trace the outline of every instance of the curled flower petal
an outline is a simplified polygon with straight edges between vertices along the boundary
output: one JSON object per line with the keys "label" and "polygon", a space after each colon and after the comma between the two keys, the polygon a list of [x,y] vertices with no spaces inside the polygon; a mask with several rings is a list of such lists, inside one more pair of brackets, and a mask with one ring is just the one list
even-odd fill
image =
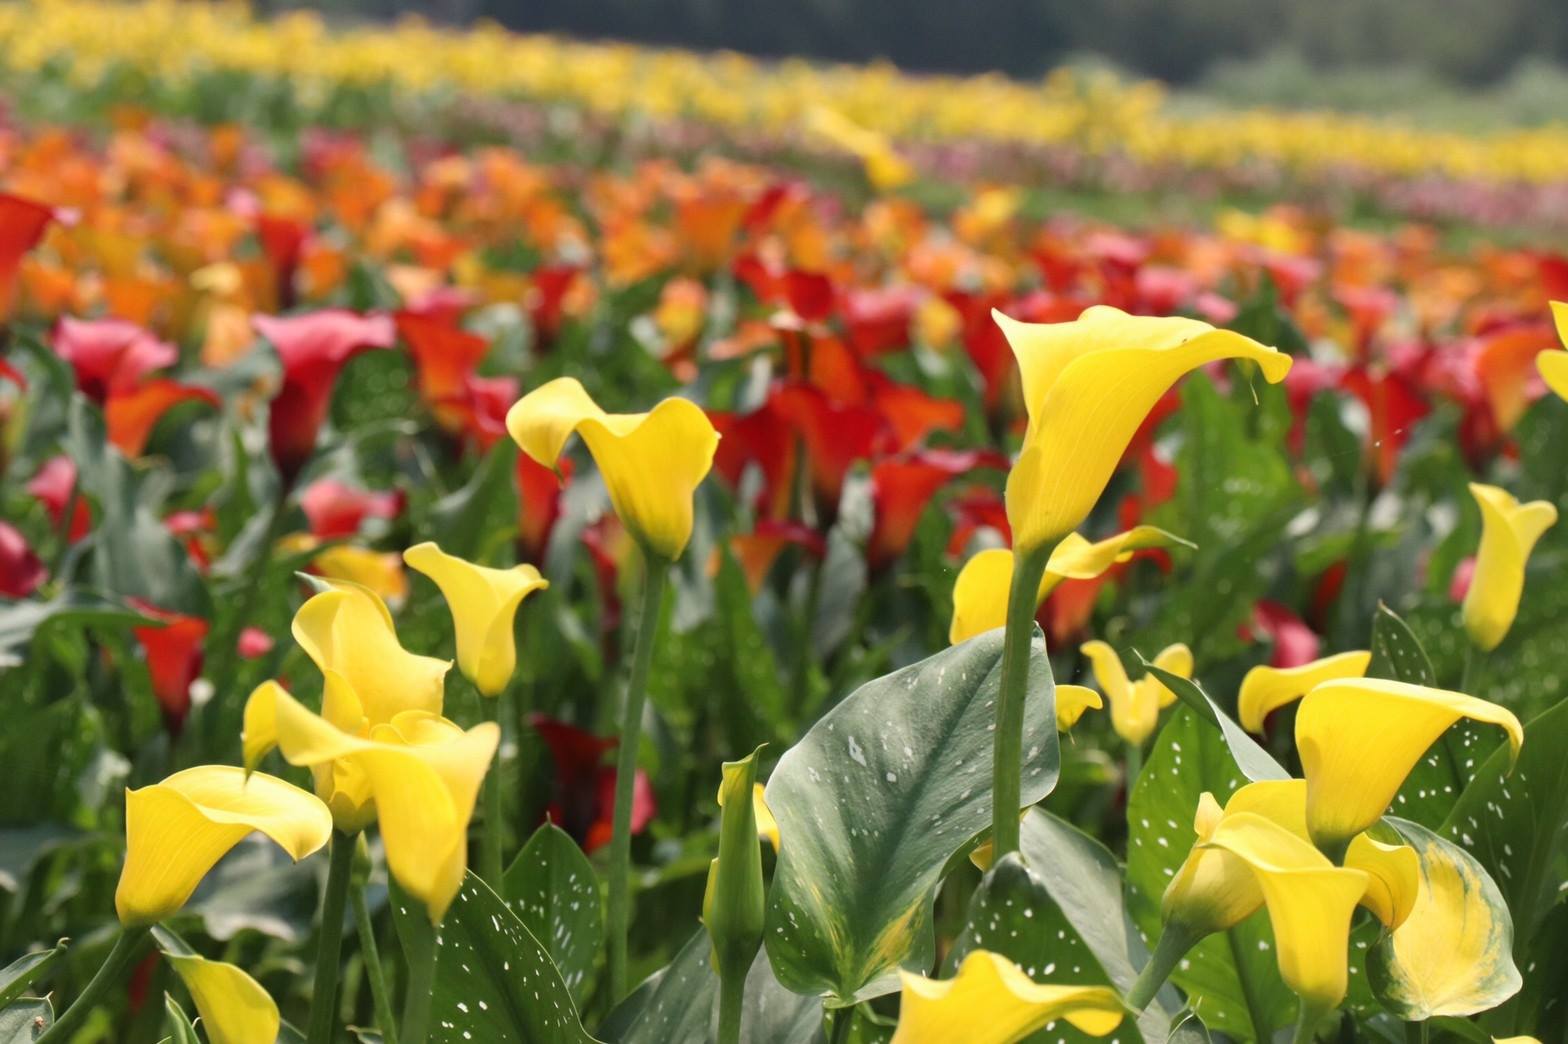
{"label": "curled flower petal", "polygon": [[1058,684],[1055,691],[1057,727],[1059,732],[1067,732],[1075,725],[1087,709],[1099,709],[1104,705],[1100,694],[1093,689],[1085,686],[1066,684]]}
{"label": "curled flower petal", "polygon": [[166,957],[189,991],[211,1044],[275,1044],[281,1025],[281,1018],[275,1002],[258,982],[236,965],[197,956],[166,953]]}
{"label": "curled flower petal", "polygon": [[1252,668],[1243,679],[1238,696],[1238,719],[1243,728],[1252,733],[1261,733],[1266,717],[1275,710],[1301,697],[1319,683],[1338,679],[1363,677],[1371,660],[1371,653],[1366,651],[1354,651],[1332,655],[1297,667],[1283,668],[1261,665]]}
{"label": "curled flower petal", "polygon": [[1114,991],[1104,986],[1047,985],[1033,982],[1017,965],[995,953],[977,949],[966,956],[953,979],[938,981],[903,971],[899,1021],[891,1044],[946,1044],[961,1040],[969,1044],[1012,1044],[1053,1021],[1062,1019],[1089,1036],[1105,1036],[1120,1026],[1125,1010]]}
{"label": "curled flower petal", "polygon": [[525,564],[502,570],[479,566],[441,551],[434,542],[425,542],[403,552],[409,566],[427,576],[440,587],[453,617],[459,668],[485,696],[496,696],[507,686],[517,666],[513,618],[525,597],[549,586],[534,566]]}

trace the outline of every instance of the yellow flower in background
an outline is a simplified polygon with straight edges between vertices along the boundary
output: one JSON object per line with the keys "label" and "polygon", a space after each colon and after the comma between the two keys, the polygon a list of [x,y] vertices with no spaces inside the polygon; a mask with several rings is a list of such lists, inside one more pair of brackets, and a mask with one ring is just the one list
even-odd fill
{"label": "yellow flower in background", "polygon": [[710,470],[719,437],[704,411],[689,399],[667,398],[645,414],[609,414],[599,408],[575,378],[558,378],[530,392],[509,409],[506,427],[523,451],[540,464],[553,468],[573,432],[581,435],[598,466],[619,519],[649,553],[667,562],[678,558],[690,538],[693,526],[693,497],[697,487]]}
{"label": "yellow flower in background", "polygon": [[[1537,368],[1550,389],[1561,398],[1568,400],[1568,351],[1548,350],[1536,355]],[[1550,306],[1559,340],[1563,342],[1564,348],[1568,350],[1568,302],[1552,301]]]}
{"label": "yellow flower in background", "polygon": [[1329,656],[1291,668],[1277,668],[1267,665],[1259,665],[1252,668],[1243,679],[1238,696],[1238,722],[1249,732],[1260,733],[1268,715],[1277,709],[1300,698],[1321,682],[1364,676],[1372,658],[1369,651],[1352,651]]}
{"label": "yellow flower in background", "polygon": [[[1160,710],[1174,702],[1176,696],[1153,675],[1146,675],[1134,682],[1130,680],[1115,649],[1103,641],[1094,640],[1083,644],[1079,649],[1089,659],[1096,681],[1109,702],[1113,729],[1130,745],[1141,747],[1156,727]],[[1152,661],[1153,665],[1183,678],[1190,678],[1193,668],[1192,653],[1185,644],[1178,643],[1161,650]]]}
{"label": "yellow flower in background", "polygon": [[[1004,626],[1013,572],[1013,553],[1005,549],[993,548],[980,551],[965,562],[955,582],[953,594],[954,612],[950,630],[950,642],[956,644],[985,631]],[[1129,560],[1134,552],[1143,549],[1194,545],[1155,526],[1141,525],[1106,539],[1092,543],[1077,533],[1069,533],[1053,549],[1039,587],[1037,605],[1066,579],[1090,579],[1100,576],[1114,565]]]}
{"label": "yellow flower in background", "polygon": [[899,1021],[891,1044],[950,1044],[956,1040],[971,1044],[1013,1044],[1055,1020],[1063,1020],[1085,1034],[1098,1037],[1108,1035],[1121,1024],[1125,1011],[1114,990],[1104,986],[1072,986],[1036,984],[1015,964],[1000,955],[977,949],[966,956],[953,979],[940,981],[903,971]]}
{"label": "yellow flower in background", "polygon": [[1093,689],[1085,686],[1066,684],[1058,684],[1055,689],[1055,710],[1058,732],[1069,732],[1087,709],[1099,709],[1104,706],[1100,694]]}
{"label": "yellow flower in background", "polygon": [[311,559],[311,569],[325,579],[350,582],[366,588],[385,601],[400,603],[407,597],[408,585],[399,555],[392,552],[382,552],[350,544],[338,544],[323,549]]}
{"label": "yellow flower in background", "polygon": [[192,954],[164,953],[166,957],[191,994],[210,1044],[276,1044],[282,1019],[275,1002],[260,984],[242,969],[232,964],[211,960]]}
{"label": "yellow flower in background", "polygon": [[385,723],[404,710],[418,710],[439,713],[443,705],[445,676],[451,662],[407,652],[399,643],[389,609],[377,594],[360,585],[344,581],[328,581],[333,589],[313,595],[296,613],[291,627],[294,638],[323,674],[334,672],[341,676],[363,704],[363,712],[372,725]]}
{"label": "yellow flower in background", "polygon": [[855,156],[862,162],[868,181],[878,192],[894,190],[914,180],[914,169],[897,151],[886,136],[861,126],[839,112],[823,105],[811,109],[807,117],[807,128],[831,144]]}
{"label": "yellow flower in background", "polygon": [[1231,357],[1254,360],[1269,383],[1281,382],[1291,366],[1291,357],[1236,333],[1193,319],[1134,316],[1108,306],[1093,306],[1072,322],[1030,325],[993,312],[1017,359],[1029,422],[1020,454],[1007,482],[1006,504],[1016,552],[1026,553],[1064,537],[1083,522],[1099,498],[1138,427],[1163,394],[1185,373],[1210,362]]}
{"label": "yellow flower in background", "polygon": [[425,542],[403,552],[408,565],[433,580],[442,591],[453,617],[459,668],[484,696],[498,696],[511,679],[516,667],[514,617],[523,600],[532,593],[550,586],[533,565],[521,564],[505,570],[479,566],[442,551],[434,542]]}
{"label": "yellow flower in background", "polygon": [[1368,876],[1364,871],[1333,866],[1315,847],[1255,812],[1225,816],[1204,845],[1231,853],[1251,870],[1264,899],[1273,930],[1279,970],[1284,981],[1301,999],[1305,1016],[1321,1015],[1340,1005],[1348,989],[1348,949],[1351,916],[1368,888]]}
{"label": "yellow flower in background", "polygon": [[245,836],[258,831],[273,840],[296,861],[327,844],[333,824],[326,806],[313,795],[277,778],[258,773],[248,775],[240,767],[208,765],[179,771],[161,782],[126,792],[126,857],[115,895],[118,918],[126,925],[150,925],[178,911],[214,864]]}
{"label": "yellow flower in background", "polygon": [[1471,482],[1469,489],[1482,510],[1482,533],[1473,576],[1462,605],[1463,622],[1471,639],[1483,652],[1495,649],[1506,636],[1516,616],[1523,590],[1526,564],[1531,551],[1541,535],[1557,521],[1557,509],[1545,500],[1521,504],[1510,494],[1497,487]]}
{"label": "yellow flower in background", "polygon": [[371,726],[368,739],[343,730],[304,707],[285,692],[275,693],[275,721],[279,748],[290,763],[311,767],[346,763],[361,770],[374,803],[390,871],[402,887],[425,904],[432,922],[437,924],[460,889],[467,862],[467,833],[478,791],[498,745],[501,732],[494,722],[486,722],[465,731],[450,721],[426,710],[402,711],[386,723]]}
{"label": "yellow flower in background", "polygon": [[1520,721],[1504,707],[1455,692],[1381,679],[1335,680],[1318,685],[1303,698],[1296,720],[1295,736],[1307,785],[1306,818],[1312,842],[1326,851],[1333,851],[1376,822],[1385,813],[1405,779],[1433,742],[1461,717],[1500,726],[1506,731],[1514,759],[1524,741]]}

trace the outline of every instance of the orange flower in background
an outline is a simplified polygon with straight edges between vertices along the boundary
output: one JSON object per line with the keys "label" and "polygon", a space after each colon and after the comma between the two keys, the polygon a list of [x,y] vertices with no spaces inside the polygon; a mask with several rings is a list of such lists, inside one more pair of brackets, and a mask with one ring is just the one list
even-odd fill
{"label": "orange flower in background", "polygon": [[205,619],[159,608],[139,599],[131,599],[137,611],[157,622],[156,626],[137,627],[132,630],[143,649],[154,693],[161,709],[165,725],[171,735],[179,736],[191,704],[191,685],[200,675],[203,662],[203,647],[210,625]]}
{"label": "orange flower in background", "polygon": [[907,455],[882,459],[872,467],[871,474],[874,521],[867,547],[868,566],[875,571],[885,568],[905,552],[928,504],[940,488],[955,477],[969,474],[978,468],[1006,469],[1008,460],[1001,454],[970,451],[964,452],[930,450]]}
{"label": "orange flower in background", "polygon": [[0,194],[0,320],[8,317],[12,307],[18,270],[24,256],[38,244],[51,221],[56,220],[54,208],[21,197],[7,194]]}

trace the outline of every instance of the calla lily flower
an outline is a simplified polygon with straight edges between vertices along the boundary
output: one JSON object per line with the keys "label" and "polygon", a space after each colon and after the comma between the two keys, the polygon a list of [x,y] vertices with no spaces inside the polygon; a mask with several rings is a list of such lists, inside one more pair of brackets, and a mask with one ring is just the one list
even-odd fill
{"label": "calla lily flower", "polygon": [[114,897],[119,920],[128,926],[152,924],[178,911],[213,865],[238,842],[253,832],[261,832],[274,841],[296,861],[324,846],[331,835],[332,819],[328,809],[314,796],[275,777],[259,773],[249,774],[236,766],[201,766],[177,772],[159,783],[126,792],[126,859]]}
{"label": "calla lily flower", "polygon": [[1057,728],[1059,732],[1069,732],[1087,709],[1099,709],[1104,706],[1100,694],[1093,689],[1085,686],[1066,684],[1058,684],[1055,691]]}
{"label": "calla lily flower", "polygon": [[[393,552],[384,552],[358,545],[344,543],[325,546],[311,558],[307,570],[310,574],[327,580],[352,583],[369,591],[384,601],[400,604],[407,598],[408,582],[401,556]],[[301,533],[286,537],[279,546],[290,551],[308,551],[319,543],[313,535]]]}
{"label": "calla lily flower", "polygon": [[1007,505],[1016,549],[1024,554],[1058,540],[1084,522],[1144,418],[1176,380],[1197,367],[1225,358],[1251,358],[1271,384],[1283,380],[1291,365],[1291,357],[1241,335],[1192,319],[1133,316],[1109,306],[1094,306],[1070,323],[1028,324],[993,312],[1017,359],[1029,421],[1021,452],[1007,484]]}
{"label": "calla lily flower", "polygon": [[[353,835],[368,827],[375,818],[374,794],[363,769],[348,759],[311,765],[316,795],[330,810],[335,828],[344,835]],[[247,772],[254,770],[265,755],[279,745],[277,708],[279,698],[288,694],[275,680],[268,680],[252,691],[243,710],[242,731],[242,757]],[[342,731],[368,739],[371,727],[359,698],[339,674],[329,671],[324,678],[321,717]]]}
{"label": "calla lily flower", "polygon": [[1506,733],[1515,759],[1524,740],[1520,721],[1504,707],[1455,692],[1381,679],[1335,680],[1320,684],[1304,697],[1296,719],[1295,737],[1307,784],[1306,819],[1312,841],[1326,851],[1334,851],[1382,817],[1410,771],[1434,741],[1461,717],[1500,726]]}
{"label": "calla lily flower", "polygon": [[823,106],[817,106],[808,113],[808,125],[812,132],[833,145],[853,155],[862,162],[868,182],[879,192],[894,190],[912,181],[916,175],[909,162],[899,154],[885,135],[863,127],[841,113]]}
{"label": "calla lily flower", "polygon": [[430,578],[440,587],[452,614],[456,635],[458,667],[484,696],[498,696],[510,681],[516,666],[514,617],[523,600],[532,593],[550,586],[533,565],[522,564],[505,570],[479,566],[441,551],[434,542],[426,542],[406,550],[403,557],[409,566]]}
{"label": "calla lily flower", "polygon": [[[990,548],[973,555],[961,569],[954,587],[954,614],[950,630],[950,642],[956,644],[985,631],[1004,626],[1013,569],[1013,554],[1006,549]],[[1157,527],[1140,525],[1111,537],[1092,543],[1077,533],[1068,534],[1053,550],[1040,584],[1036,604],[1043,602],[1065,579],[1092,579],[1102,575],[1113,566],[1127,561],[1139,550],[1177,546],[1194,546],[1186,541]]]}
{"label": "calla lily flower", "polygon": [[258,982],[236,965],[197,956],[166,953],[166,958],[189,990],[211,1044],[275,1044],[281,1025],[281,1018],[275,1002]]}
{"label": "calla lily flower", "polygon": [[163,610],[139,599],[131,599],[138,612],[158,622],[158,626],[138,627],[132,629],[145,654],[152,688],[159,705],[165,724],[171,735],[179,736],[191,705],[190,688],[200,675],[204,661],[203,645],[210,629],[209,622],[203,618]]}
{"label": "calla lily flower", "polygon": [[1368,875],[1362,870],[1335,867],[1314,846],[1255,812],[1224,817],[1204,845],[1230,853],[1250,869],[1264,898],[1273,929],[1280,973],[1286,984],[1301,998],[1304,1016],[1320,1016],[1338,1006],[1348,989],[1348,947],[1351,915],[1368,888]]}
{"label": "calla lily flower", "polygon": [[1243,728],[1252,733],[1262,733],[1265,718],[1275,710],[1300,698],[1321,682],[1364,676],[1371,660],[1371,652],[1353,651],[1333,655],[1292,668],[1278,668],[1267,665],[1254,666],[1243,679],[1238,696],[1238,718]]}
{"label": "calla lily flower", "polygon": [[382,599],[366,587],[344,580],[326,580],[332,589],[314,595],[296,612],[292,627],[293,637],[321,671],[339,674],[364,704],[364,713],[371,726],[388,723],[396,714],[408,709],[439,713],[444,699],[444,678],[451,662],[408,652],[399,644],[390,613]]}
{"label": "calla lily flower", "polygon": [[387,855],[388,867],[399,883],[426,905],[432,923],[438,923],[459,890],[466,868],[468,828],[478,791],[500,740],[499,726],[489,721],[466,731],[436,713],[420,710],[401,711],[387,723],[370,726],[367,738],[344,730],[325,717],[316,715],[280,689],[272,694],[277,743],[285,758],[294,764],[313,767],[346,765],[361,772],[375,808]]}
{"label": "calla lily flower", "polygon": [[1462,612],[1465,628],[1472,641],[1483,651],[1491,651],[1501,643],[1514,621],[1522,594],[1528,556],[1541,535],[1557,521],[1557,510],[1550,502],[1540,501],[1521,504],[1510,494],[1500,488],[1472,482],[1469,487],[1482,511],[1482,534],[1472,579],[1463,601]]}
{"label": "calla lily flower", "polygon": [[56,218],[54,209],[44,204],[13,195],[0,193],[0,319],[9,318],[17,272],[23,258],[42,238],[50,222]]}
{"label": "calla lily flower", "polygon": [[1084,1034],[1098,1037],[1108,1035],[1121,1024],[1125,1011],[1115,992],[1106,986],[1045,985],[1033,982],[1016,964],[995,953],[977,949],[966,956],[953,979],[938,981],[902,970],[900,1016],[891,1044],[949,1044],[960,1039],[968,1044],[1013,1044],[1055,1020],[1064,1020]]}
{"label": "calla lily flower", "polygon": [[544,466],[554,467],[572,433],[580,433],[597,463],[619,519],[649,553],[670,562],[679,557],[690,537],[693,525],[693,494],[712,464],[719,437],[702,409],[688,400],[670,397],[645,414],[609,414],[597,406],[575,378],[558,378],[525,395],[507,412],[507,429],[525,453]]}
{"label": "calla lily flower", "polygon": [[306,517],[312,535],[323,540],[356,536],[367,519],[393,519],[402,511],[403,499],[401,493],[389,491],[382,492],[361,490],[335,479],[323,478],[310,484],[299,496],[299,505]]}
{"label": "calla lily flower", "polygon": [[[1146,675],[1135,682],[1130,681],[1117,652],[1105,642],[1096,640],[1082,644],[1080,651],[1089,658],[1096,681],[1110,703],[1112,727],[1129,744],[1141,747],[1157,725],[1159,711],[1174,702],[1176,695],[1152,675]],[[1161,650],[1152,661],[1155,666],[1184,678],[1190,677],[1193,667],[1192,651],[1184,644],[1177,643]]]}
{"label": "calla lily flower", "polygon": [[928,450],[886,458],[874,464],[871,473],[874,520],[867,546],[868,566],[874,570],[884,569],[902,555],[912,540],[916,527],[933,496],[953,478],[987,465],[1006,466],[1005,458],[990,459],[992,454],[943,450]]}
{"label": "calla lily flower", "polygon": [[179,358],[178,349],[136,324],[122,319],[82,320],[65,317],[58,322],[50,334],[50,343],[56,353],[72,366],[79,390],[99,404],[107,403],[113,394],[131,391],[154,371],[173,365]]}
{"label": "calla lily flower", "polygon": [[48,577],[48,570],[44,563],[29,544],[24,534],[8,522],[0,521],[0,595],[9,598],[24,598],[33,593]]}
{"label": "calla lily flower", "polygon": [[[1550,389],[1561,398],[1568,400],[1568,351],[1554,350],[1542,351],[1536,358],[1538,370]],[[1552,301],[1550,305],[1556,332],[1565,349],[1568,349],[1568,302]]]}

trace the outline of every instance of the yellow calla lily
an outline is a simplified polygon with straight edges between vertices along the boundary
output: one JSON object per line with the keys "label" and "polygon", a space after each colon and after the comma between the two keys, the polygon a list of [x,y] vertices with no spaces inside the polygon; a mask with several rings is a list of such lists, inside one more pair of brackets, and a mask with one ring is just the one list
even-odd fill
{"label": "yellow calla lily", "polygon": [[[331,811],[335,829],[351,836],[368,827],[375,818],[375,807],[368,779],[360,766],[348,759],[311,766],[316,794]],[[258,686],[248,698],[243,713],[242,752],[246,771],[253,771],[262,758],[278,745],[277,704],[280,696],[289,695],[276,681],[269,680]],[[358,697],[341,675],[329,671],[324,675],[322,717],[340,730],[361,737],[369,737],[370,726]]]}
{"label": "yellow calla lily", "polygon": [[[1135,682],[1130,681],[1117,652],[1105,642],[1096,640],[1082,644],[1080,651],[1089,658],[1096,681],[1109,702],[1113,729],[1129,744],[1141,747],[1157,725],[1159,711],[1174,702],[1176,696],[1154,676],[1146,675]],[[1191,651],[1185,644],[1178,643],[1163,649],[1152,661],[1155,666],[1184,678],[1191,677],[1193,662]]]}
{"label": "yellow calla lily", "polygon": [[1139,425],[1164,393],[1186,372],[1225,357],[1255,360],[1267,381],[1278,384],[1290,369],[1291,357],[1236,333],[1193,319],[1134,316],[1108,306],[1093,306],[1073,322],[1030,325],[993,312],[1018,361],[1024,401],[1029,419],[1021,453],[1007,481],[1006,505],[1015,548],[1023,554],[1058,540],[1081,524],[1099,498]]}
{"label": "yellow calla lily", "polygon": [[407,598],[408,582],[398,555],[349,544],[338,544],[323,549],[311,559],[311,569],[322,578],[355,583],[373,592],[382,599],[400,604]]}
{"label": "yellow calla lily", "polygon": [[899,1020],[891,1044],[947,1044],[960,1040],[970,1044],[1013,1044],[1054,1020],[1064,1020],[1088,1036],[1106,1036],[1121,1024],[1125,1011],[1115,992],[1108,987],[1035,984],[1015,963],[991,951],[975,950],[965,957],[953,979],[938,981],[905,971],[901,972],[902,988]]}
{"label": "yellow calla lily", "polygon": [[[1568,351],[1548,350],[1538,354],[1536,358],[1538,370],[1550,389],[1561,398],[1568,400]],[[1559,340],[1568,348],[1568,302],[1552,301],[1550,306]]]}
{"label": "yellow calla lily", "polygon": [[420,709],[401,712],[388,723],[371,726],[368,739],[343,731],[280,690],[274,697],[278,745],[290,763],[313,767],[346,764],[362,771],[374,803],[391,873],[406,890],[426,904],[432,922],[439,922],[461,885],[466,865],[468,826],[481,783],[499,744],[499,727],[490,721],[465,731],[441,716]]}
{"label": "yellow calla lily", "polygon": [[842,114],[824,106],[816,106],[808,112],[808,128],[836,147],[852,154],[862,162],[868,180],[877,191],[889,191],[901,187],[914,179],[914,168],[899,154],[885,135],[861,126]]}
{"label": "yellow calla lily", "polygon": [[[978,552],[965,563],[956,579],[953,593],[954,613],[950,629],[950,643],[956,644],[985,631],[1004,626],[1013,570],[1013,553],[1005,549],[993,548]],[[1126,561],[1138,550],[1192,544],[1155,526],[1141,525],[1093,544],[1077,533],[1067,534],[1052,551],[1040,584],[1036,604],[1040,603],[1065,579],[1090,579],[1100,576],[1114,565]]]}
{"label": "yellow calla lily", "polygon": [[1493,1044],[1541,1044],[1540,1040],[1532,1036],[1524,1035],[1505,1038],[1500,1038],[1492,1037]]}
{"label": "yellow calla lily", "polygon": [[439,713],[443,705],[445,676],[451,662],[407,652],[399,643],[389,610],[379,596],[359,584],[330,579],[331,590],[315,594],[302,605],[293,619],[292,636],[322,672],[338,673],[363,704],[363,713],[371,725],[386,723],[403,710],[418,710]]}
{"label": "yellow calla lily", "polygon": [[[765,784],[755,783],[753,787],[753,809],[759,837],[768,840],[776,854],[780,849],[780,835],[777,822],[765,800]],[[725,792],[724,781],[722,779],[717,795],[717,802],[721,809],[725,803]]]}
{"label": "yellow calla lily", "polygon": [[1334,851],[1377,821],[1386,811],[1407,775],[1435,740],[1462,717],[1503,727],[1515,758],[1523,742],[1523,730],[1517,718],[1503,707],[1459,693],[1382,679],[1349,679],[1322,683],[1304,697],[1296,718],[1296,741],[1307,783],[1306,820],[1312,841],[1326,851]]}
{"label": "yellow calla lily", "polygon": [[581,435],[596,462],[620,521],[651,554],[669,562],[679,557],[693,532],[693,492],[711,468],[719,437],[704,411],[692,401],[669,397],[644,414],[609,414],[599,407],[575,378],[558,378],[535,389],[512,406],[506,417],[506,428],[522,450],[541,465],[553,468],[573,432]]}
{"label": "yellow calla lily", "polygon": [[280,779],[259,772],[248,776],[240,767],[208,765],[187,769],[169,776],[162,782],[126,792],[126,857],[115,895],[118,917],[126,926],[152,924],[178,911],[215,863],[245,836],[258,831],[273,840],[296,861],[326,845],[333,825],[329,811],[316,797]]}
{"label": "yellow calla lily", "polygon": [[1372,658],[1369,651],[1352,651],[1333,655],[1291,668],[1278,668],[1267,665],[1258,665],[1249,670],[1242,682],[1238,697],[1238,719],[1243,728],[1252,733],[1262,732],[1265,719],[1275,710],[1301,697],[1321,682],[1364,676]]}
{"label": "yellow calla lily", "polygon": [[277,1005],[264,988],[242,969],[234,965],[197,956],[166,953],[166,957],[189,991],[199,1014],[210,1044],[275,1044],[282,1024]]}
{"label": "yellow calla lily", "polygon": [[1093,689],[1085,686],[1066,684],[1056,685],[1055,696],[1055,709],[1058,732],[1069,732],[1087,709],[1099,709],[1104,706],[1100,694]]}
{"label": "yellow calla lily", "polygon": [[1521,504],[1510,494],[1497,487],[1471,482],[1469,489],[1481,508],[1482,533],[1473,576],[1463,602],[1462,613],[1466,631],[1475,645],[1484,651],[1495,649],[1507,634],[1517,613],[1524,586],[1526,562],[1531,551],[1541,535],[1557,521],[1557,509],[1546,500]]}
{"label": "yellow calla lily", "polygon": [[459,668],[484,696],[498,696],[511,679],[516,667],[514,617],[523,600],[530,594],[550,586],[533,565],[521,564],[505,570],[479,566],[442,551],[434,542],[423,543],[404,551],[406,564],[433,580],[442,591],[453,617]]}
{"label": "yellow calla lily", "polygon": [[1368,889],[1368,875],[1362,870],[1334,867],[1316,848],[1287,830],[1254,812],[1225,816],[1204,845],[1231,853],[1250,868],[1263,895],[1273,929],[1280,974],[1288,986],[1301,998],[1304,1014],[1322,1015],[1342,1002],[1348,987],[1348,948],[1351,916]]}

